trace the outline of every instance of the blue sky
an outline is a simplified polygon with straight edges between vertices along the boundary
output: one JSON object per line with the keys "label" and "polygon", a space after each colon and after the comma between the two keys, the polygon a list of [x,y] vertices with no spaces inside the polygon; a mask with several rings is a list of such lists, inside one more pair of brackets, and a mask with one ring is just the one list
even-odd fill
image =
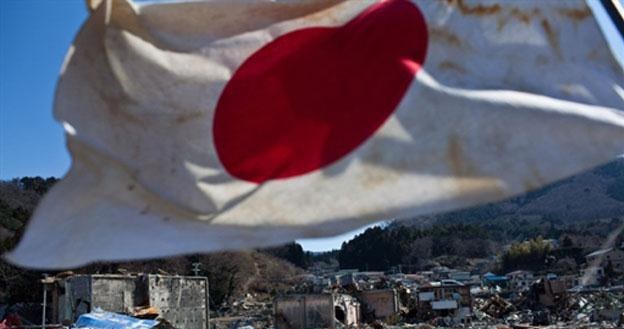
{"label": "blue sky", "polygon": [[[0,0],[0,180],[23,176],[61,177],[69,167],[70,160],[65,147],[62,127],[53,120],[52,113],[53,94],[59,70],[67,49],[87,14],[84,0]],[[326,250],[334,248],[340,248],[340,244],[363,229],[331,238],[300,241],[307,250]],[[606,34],[621,62],[624,58],[624,46],[621,39],[611,27]],[[604,23],[606,17],[601,8],[598,0],[592,0],[588,3],[594,8],[598,7],[597,18]]]}
{"label": "blue sky", "polygon": [[18,0],[0,0],[0,175],[0,179],[8,179],[20,176],[62,176],[69,167],[69,157],[65,147],[62,127],[54,121],[52,115],[52,100],[58,73],[66,52],[81,24],[87,17],[85,1],[50,0],[40,1]]}

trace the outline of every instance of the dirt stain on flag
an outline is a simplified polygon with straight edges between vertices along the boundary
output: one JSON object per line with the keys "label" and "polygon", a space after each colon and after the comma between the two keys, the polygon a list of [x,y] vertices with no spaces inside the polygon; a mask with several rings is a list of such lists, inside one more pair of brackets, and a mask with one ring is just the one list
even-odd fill
{"label": "dirt stain on flag", "polygon": [[138,116],[133,114],[126,111],[127,105],[130,105],[131,102],[126,98],[122,96],[109,95],[101,91],[98,95],[102,101],[106,104],[106,107],[111,116],[115,117],[124,122],[134,123],[135,124],[142,127],[146,127],[146,123]]}
{"label": "dirt stain on flag", "polygon": [[511,16],[528,25],[531,23],[532,19],[536,17],[540,14],[540,10],[537,8],[533,8],[532,10],[528,11],[524,11],[518,8],[512,8],[510,12]]}
{"label": "dirt stain on flag", "polygon": [[558,10],[558,13],[570,19],[574,22],[578,22],[582,21],[587,18],[591,15],[590,9],[588,7],[585,7],[581,8],[562,8]]}
{"label": "dirt stain on flag", "polygon": [[438,64],[438,68],[442,70],[450,71],[454,71],[461,74],[466,74],[467,70],[461,65],[457,63],[446,60],[444,60]]}
{"label": "dirt stain on flag", "polygon": [[514,7],[509,10],[508,14],[500,15],[498,16],[497,27],[497,31],[502,31],[509,21],[516,20],[526,25],[531,25],[534,19],[540,16],[541,12],[539,8],[535,8],[528,10],[523,10],[517,7]]}
{"label": "dirt stain on flag", "polygon": [[547,39],[550,45],[553,49],[559,59],[562,59],[562,57],[558,36],[557,34],[550,24],[547,19],[542,19],[541,21],[541,25],[547,37]]}
{"label": "dirt stain on flag", "polygon": [[378,168],[374,168],[370,170],[367,170],[365,175],[363,175],[362,180],[362,185],[368,189],[386,185],[386,184],[390,183],[399,179],[399,172],[388,170],[381,170]]}
{"label": "dirt stain on flag", "polygon": [[461,144],[460,137],[454,134],[448,138],[447,157],[448,163],[452,171],[453,175],[461,177],[470,176],[475,176],[475,171],[474,166],[465,158]]}
{"label": "dirt stain on flag", "polygon": [[429,31],[429,36],[432,41],[437,41],[449,44],[449,45],[457,47],[464,47],[465,45],[457,35],[445,29],[438,28],[432,27]]}
{"label": "dirt stain on flag", "polygon": [[480,16],[491,15],[498,13],[501,9],[501,6],[498,4],[491,5],[489,6],[480,4],[472,6],[467,5],[463,0],[447,0],[449,4],[457,6],[463,14],[468,15],[476,15]]}
{"label": "dirt stain on flag", "polygon": [[[328,13],[331,8],[346,1],[344,0],[321,0],[317,1],[290,1],[286,2],[270,1],[261,1],[257,2],[245,1],[193,2],[164,4],[157,6],[148,6],[141,8],[143,23],[149,26],[159,25],[166,33],[184,35],[196,33],[198,28],[210,32],[211,36],[216,39],[229,37],[266,28],[275,22],[291,20],[308,16],[323,12]],[[174,45],[168,45],[174,49]]]}
{"label": "dirt stain on flag", "polygon": [[454,177],[457,196],[465,202],[479,202],[483,200],[502,199],[507,195],[505,189],[503,189],[499,180],[495,178],[486,176],[479,174],[475,168],[468,160],[465,156],[461,143],[460,137],[454,134],[449,136],[447,150],[447,161]]}
{"label": "dirt stain on flag", "polygon": [[194,112],[192,113],[182,114],[178,115],[175,119],[176,124],[181,124],[197,119],[201,117],[206,113],[202,112]]}

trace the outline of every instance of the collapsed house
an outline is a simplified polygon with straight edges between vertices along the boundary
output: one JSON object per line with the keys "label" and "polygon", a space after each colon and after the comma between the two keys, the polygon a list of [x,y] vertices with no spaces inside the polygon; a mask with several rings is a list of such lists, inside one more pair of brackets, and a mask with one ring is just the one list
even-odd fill
{"label": "collapsed house", "polygon": [[[475,299],[475,319],[485,325],[505,323],[513,328],[537,328],[537,326],[550,326],[546,328],[624,328],[624,287],[620,286],[600,289],[588,288],[568,292],[564,294],[560,290],[563,281],[541,279],[535,284],[531,286],[531,293],[522,298],[512,301],[496,294],[488,297]],[[549,306],[543,305],[545,301]]]}
{"label": "collapsed house", "polygon": [[566,297],[567,293],[566,285],[564,281],[554,278],[550,279],[546,278],[542,278],[533,283],[532,291],[541,305],[549,307],[557,304]]}
{"label": "collapsed house", "polygon": [[358,326],[360,317],[360,304],[356,299],[348,295],[338,294],[318,294],[314,295],[290,295],[277,298],[274,303],[275,319],[275,329],[302,329],[325,328],[336,328],[336,321],[348,326]]}
{"label": "collapsed house", "polygon": [[515,308],[513,304],[498,295],[494,295],[483,302],[478,308],[480,311],[485,313],[495,318],[500,318],[506,315],[515,310]]}
{"label": "collapsed house", "polygon": [[70,324],[77,320],[80,315],[99,309],[110,312],[129,314],[134,314],[138,309],[150,309],[178,328],[193,329],[207,329],[209,325],[209,306],[208,279],[203,277],[169,276],[146,274],[138,275],[73,275],[61,278],[48,278],[43,281],[49,300],[51,312],[51,321],[60,324]]}

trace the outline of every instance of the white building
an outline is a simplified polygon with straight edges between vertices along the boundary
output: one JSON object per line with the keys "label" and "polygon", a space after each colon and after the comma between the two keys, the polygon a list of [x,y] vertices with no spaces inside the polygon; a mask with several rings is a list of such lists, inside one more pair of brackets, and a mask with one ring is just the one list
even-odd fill
{"label": "white building", "polygon": [[519,271],[514,271],[505,275],[509,280],[509,288],[513,290],[523,290],[528,289],[535,280],[532,271],[518,270]]}

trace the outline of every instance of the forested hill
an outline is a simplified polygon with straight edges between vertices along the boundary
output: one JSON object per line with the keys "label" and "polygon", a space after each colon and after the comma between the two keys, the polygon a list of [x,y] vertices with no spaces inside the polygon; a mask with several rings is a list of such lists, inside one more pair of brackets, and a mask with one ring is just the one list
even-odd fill
{"label": "forested hill", "polygon": [[0,181],[0,253],[5,252],[14,245],[24,229],[26,223],[37,204],[41,198],[59,179],[51,177],[45,179],[40,177],[24,177],[7,181]]}

